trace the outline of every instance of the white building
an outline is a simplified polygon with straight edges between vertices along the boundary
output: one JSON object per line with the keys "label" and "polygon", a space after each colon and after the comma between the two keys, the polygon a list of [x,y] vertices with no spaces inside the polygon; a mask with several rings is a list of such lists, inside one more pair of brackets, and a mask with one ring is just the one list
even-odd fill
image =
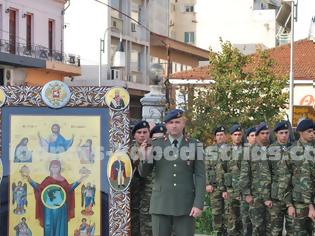
{"label": "white building", "polygon": [[227,40],[240,49],[243,53],[251,53],[255,51],[257,46],[264,48],[270,48],[276,46],[276,12],[280,5],[280,0],[237,0],[233,1],[229,0],[212,1],[198,0],[172,0],[171,4],[171,8],[174,12],[174,22],[170,22],[171,30],[171,37],[184,42],[193,44],[204,49],[211,48],[216,51],[220,50],[220,39]]}
{"label": "white building", "polygon": [[63,42],[64,26],[64,14],[67,4],[67,0],[45,0],[41,1],[25,0],[0,0],[0,84],[5,84],[8,82],[13,85],[18,85],[26,83],[33,85],[40,85],[50,80],[56,79],[63,80],[65,76],[80,75],[80,68],[74,64],[78,63],[78,58],[74,55],[68,55],[64,54]]}

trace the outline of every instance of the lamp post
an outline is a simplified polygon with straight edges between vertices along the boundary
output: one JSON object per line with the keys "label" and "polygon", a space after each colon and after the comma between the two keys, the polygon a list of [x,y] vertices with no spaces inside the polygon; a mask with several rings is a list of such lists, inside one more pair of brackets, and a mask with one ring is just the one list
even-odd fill
{"label": "lamp post", "polygon": [[[121,33],[118,28],[114,27],[111,26],[111,27],[106,28],[104,32],[103,38],[100,38],[100,44],[99,67],[98,86],[101,86],[102,74],[102,53],[105,53],[105,46],[106,34],[107,34],[109,30],[115,30],[119,32],[120,32],[120,45],[118,49],[119,50],[115,52],[114,60],[117,56],[116,54],[119,54],[119,58],[123,61],[125,60],[125,55],[123,50],[122,41],[122,37]],[[126,65],[121,65],[119,66],[115,66],[118,67],[123,67]],[[114,65],[115,63],[117,64],[115,60],[114,61]],[[108,53],[110,53],[109,51]]]}

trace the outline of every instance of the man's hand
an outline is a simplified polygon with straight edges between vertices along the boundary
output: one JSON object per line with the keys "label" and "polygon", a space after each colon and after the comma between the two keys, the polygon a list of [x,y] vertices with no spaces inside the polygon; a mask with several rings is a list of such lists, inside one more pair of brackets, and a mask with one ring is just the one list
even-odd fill
{"label": "man's hand", "polygon": [[198,209],[200,208],[195,207],[194,206],[191,210],[190,214],[188,215],[194,217],[195,218],[201,215],[202,211],[203,210]]}
{"label": "man's hand", "polygon": [[252,195],[246,195],[245,200],[248,204],[252,204],[253,200],[253,199]]}
{"label": "man's hand", "polygon": [[264,202],[265,206],[269,207],[267,208],[272,208],[272,201],[270,200],[268,200]]}
{"label": "man's hand", "polygon": [[291,205],[288,209],[288,214],[289,216],[294,218],[296,216],[296,212],[294,207],[292,206]]}
{"label": "man's hand", "polygon": [[206,188],[206,192],[211,193],[215,190],[214,189],[212,185],[207,185]]}
{"label": "man's hand", "polygon": [[148,141],[146,140],[140,145],[139,150],[140,160],[147,160],[148,158],[148,154],[150,154],[152,149],[152,146],[148,146]]}
{"label": "man's hand", "polygon": [[313,204],[310,204],[309,206],[309,210],[308,217],[312,219],[313,222],[315,222],[315,210]]}
{"label": "man's hand", "polygon": [[228,198],[228,193],[227,192],[223,192],[222,195],[222,196],[224,199],[225,200],[229,199]]}

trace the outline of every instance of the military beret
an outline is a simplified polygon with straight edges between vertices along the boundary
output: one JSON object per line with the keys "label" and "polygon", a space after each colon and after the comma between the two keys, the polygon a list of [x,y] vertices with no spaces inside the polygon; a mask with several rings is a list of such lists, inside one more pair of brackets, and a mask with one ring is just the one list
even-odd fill
{"label": "military beret", "polygon": [[184,110],[178,109],[174,109],[170,111],[165,115],[164,120],[165,124],[166,123],[172,120],[173,119],[179,118],[182,117],[184,112],[182,111]]}
{"label": "military beret", "polygon": [[261,122],[260,124],[256,126],[256,135],[258,135],[261,131],[266,130],[270,129],[269,128],[268,126],[265,122]]}
{"label": "military beret", "polygon": [[214,132],[214,135],[216,135],[216,133],[221,132],[225,132],[226,131],[224,126],[219,126],[215,128],[213,132]]}
{"label": "military beret", "polygon": [[274,132],[277,132],[281,130],[287,130],[289,127],[289,125],[287,121],[281,121],[277,123],[276,124],[274,128]]}
{"label": "military beret", "polygon": [[249,133],[256,132],[256,128],[255,127],[251,127],[249,128],[248,128],[245,130],[246,136],[247,137],[251,134]]}
{"label": "military beret", "polygon": [[315,121],[313,125],[313,130],[315,130]]}
{"label": "military beret", "polygon": [[235,124],[231,127],[230,127],[229,131],[231,135],[232,134],[235,132],[240,131],[241,131],[241,126],[239,124]]}
{"label": "military beret", "polygon": [[134,136],[134,134],[135,134],[137,130],[144,128],[146,128],[150,129],[149,123],[147,121],[141,120],[143,121],[138,122],[134,127],[132,130],[132,136]]}
{"label": "military beret", "polygon": [[313,127],[314,125],[312,120],[310,119],[304,119],[300,121],[297,126],[297,131],[302,132],[303,132],[309,129],[313,129]]}
{"label": "military beret", "polygon": [[152,135],[156,133],[161,133],[165,134],[166,132],[166,127],[162,124],[156,124],[150,132],[150,137],[154,136]]}

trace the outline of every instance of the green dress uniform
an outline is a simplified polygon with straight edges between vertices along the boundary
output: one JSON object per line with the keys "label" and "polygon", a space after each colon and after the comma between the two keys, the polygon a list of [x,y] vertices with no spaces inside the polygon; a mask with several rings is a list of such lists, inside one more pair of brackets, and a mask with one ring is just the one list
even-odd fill
{"label": "green dress uniform", "polygon": [[[197,147],[200,146],[197,141],[183,136],[174,143],[171,137],[166,136],[163,138],[158,138],[152,142],[152,154],[153,160],[150,159],[140,162],[140,172],[141,176],[146,176],[154,170],[154,181],[150,204],[150,214],[152,214],[152,227],[154,236],[170,236],[173,228],[177,236],[194,236],[194,218],[189,215],[193,206],[203,210],[205,191],[205,167],[203,157],[197,160]],[[179,155],[181,150],[181,157],[184,149],[190,151],[195,147],[194,153],[189,159],[183,160]],[[177,148],[172,146],[179,146]]]}

